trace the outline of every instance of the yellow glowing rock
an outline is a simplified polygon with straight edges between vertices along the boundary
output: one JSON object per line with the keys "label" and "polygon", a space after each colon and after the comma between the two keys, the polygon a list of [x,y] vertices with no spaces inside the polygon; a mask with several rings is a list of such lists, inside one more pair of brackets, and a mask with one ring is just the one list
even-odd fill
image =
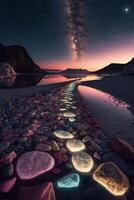
{"label": "yellow glowing rock", "polygon": [[76,118],[73,117],[69,118],[70,123],[71,122],[74,122],[76,120],[74,119]]}
{"label": "yellow glowing rock", "polygon": [[111,193],[116,196],[120,196],[124,195],[127,191],[129,187],[129,182],[127,177],[114,163],[110,162],[102,164],[101,164],[94,173],[93,178],[104,187]]}
{"label": "yellow glowing rock", "polygon": [[62,130],[57,130],[52,133],[56,136],[56,137],[66,139],[70,139],[74,137],[70,132]]}
{"label": "yellow glowing rock", "polygon": [[88,173],[86,172],[90,172],[94,164],[92,157],[90,155],[83,151],[79,151],[81,152],[74,153],[72,157],[72,161],[73,165],[75,168],[77,170],[81,172]]}
{"label": "yellow glowing rock", "polygon": [[75,117],[76,117],[76,114],[75,114],[71,112],[65,112],[63,115],[66,117],[70,118]]}
{"label": "yellow glowing rock", "polygon": [[72,152],[77,152],[81,151],[85,149],[85,145],[81,140],[75,139],[71,139],[67,141],[67,148]]}

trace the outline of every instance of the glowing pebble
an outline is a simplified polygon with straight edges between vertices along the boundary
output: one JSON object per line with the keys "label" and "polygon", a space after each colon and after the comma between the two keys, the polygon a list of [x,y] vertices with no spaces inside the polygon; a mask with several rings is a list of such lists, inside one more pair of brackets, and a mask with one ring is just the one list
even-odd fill
{"label": "glowing pebble", "polygon": [[101,164],[96,170],[94,173],[93,178],[104,187],[111,193],[116,196],[120,196],[124,195],[127,191],[129,187],[129,182],[127,176],[113,163],[112,162],[108,162],[108,163]]}
{"label": "glowing pebble", "polygon": [[72,161],[73,165],[75,168],[77,170],[81,172],[86,172],[84,173],[90,172],[94,164],[92,157],[90,155],[83,151],[79,151],[81,152],[74,153],[72,157]]}
{"label": "glowing pebble", "polygon": [[74,122],[76,120],[74,119],[76,118],[73,117],[69,118],[70,123],[71,122]]}
{"label": "glowing pebble", "polygon": [[71,139],[67,141],[67,148],[72,152],[77,152],[81,151],[85,149],[85,145],[81,140],[75,139]]}
{"label": "glowing pebble", "polygon": [[22,179],[31,179],[36,177],[46,172],[50,171],[53,167],[55,162],[53,157],[49,154],[45,152],[35,151],[32,151],[25,153],[21,156],[19,158],[17,162],[17,166],[16,167],[17,173],[21,180]]}
{"label": "glowing pebble", "polygon": [[57,181],[57,186],[60,188],[71,188],[78,187],[80,183],[80,176],[78,174],[74,173],[70,174],[64,177]]}
{"label": "glowing pebble", "polygon": [[54,131],[53,133],[56,137],[65,139],[69,139],[73,138],[73,136],[70,132],[62,130],[56,130],[58,131]]}
{"label": "glowing pebble", "polygon": [[76,114],[75,114],[71,112],[65,112],[63,115],[66,117],[71,118],[72,117],[76,117]]}

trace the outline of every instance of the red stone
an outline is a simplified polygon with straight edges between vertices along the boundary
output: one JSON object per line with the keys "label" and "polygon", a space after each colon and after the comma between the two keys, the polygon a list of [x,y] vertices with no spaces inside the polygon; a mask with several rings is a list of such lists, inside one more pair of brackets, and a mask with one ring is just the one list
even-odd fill
{"label": "red stone", "polygon": [[42,185],[38,185],[33,187],[22,187],[19,192],[18,196],[18,200],[56,200],[55,194],[53,186],[54,185],[50,182],[46,183]]}
{"label": "red stone", "polygon": [[112,150],[119,154],[127,160],[134,161],[134,147],[126,142],[125,140],[119,138],[117,139],[113,142],[112,141],[111,148]]}
{"label": "red stone", "polygon": [[64,155],[63,154],[62,159],[63,162],[67,162],[67,160],[68,160],[66,155]]}
{"label": "red stone", "polygon": [[8,180],[1,184],[0,185],[0,192],[5,193],[7,193],[12,189],[16,182],[16,177],[11,178],[13,179]]}

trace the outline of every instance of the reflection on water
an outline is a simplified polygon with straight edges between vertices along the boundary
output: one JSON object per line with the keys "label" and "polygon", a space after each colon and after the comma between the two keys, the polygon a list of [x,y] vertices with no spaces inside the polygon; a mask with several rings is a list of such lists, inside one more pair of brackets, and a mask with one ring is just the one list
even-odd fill
{"label": "reflection on water", "polygon": [[42,76],[38,76],[26,75],[19,75],[17,76],[13,76],[7,79],[8,78],[3,79],[2,83],[1,81],[0,84],[0,89],[4,89],[19,88],[28,87],[32,86],[36,86],[40,81],[42,78]]}
{"label": "reflection on water", "polygon": [[82,78],[81,81],[90,81],[97,80],[101,80],[103,77],[93,74],[94,75],[89,75],[85,77]]}
{"label": "reflection on water", "polygon": [[[132,137],[132,133],[134,129],[134,124],[132,124],[133,119],[134,121],[134,117],[133,115],[129,109],[128,110],[129,106],[127,103],[120,101],[107,93],[101,91],[90,87],[82,86],[78,86],[78,89],[80,93],[84,99],[90,106],[93,112],[93,113],[97,114],[102,125],[102,128],[108,135],[113,137],[115,134],[117,138],[117,133],[123,137],[128,140],[129,136]],[[130,142],[132,143],[131,139],[130,137]]]}
{"label": "reflection on water", "polygon": [[88,75],[88,76],[77,74],[72,75],[72,74],[67,75],[67,74],[65,75],[56,75],[42,76],[28,75],[24,75],[14,76],[7,79],[7,78],[1,80],[0,83],[0,88],[3,89],[20,88],[33,86],[40,85],[47,85],[56,83],[60,83],[69,81],[74,80],[88,81],[93,80],[99,80],[102,78],[96,75]]}
{"label": "reflection on water", "polygon": [[61,75],[50,75],[48,76],[43,77],[39,83],[37,84],[40,85],[45,85],[57,83],[66,82],[72,80],[76,80],[72,78],[67,78]]}

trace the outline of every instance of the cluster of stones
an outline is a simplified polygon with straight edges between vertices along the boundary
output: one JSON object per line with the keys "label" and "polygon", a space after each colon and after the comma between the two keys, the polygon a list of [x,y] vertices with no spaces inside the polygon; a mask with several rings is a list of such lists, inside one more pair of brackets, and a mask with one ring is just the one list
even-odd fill
{"label": "cluster of stones", "polygon": [[[1,103],[0,118],[1,138],[0,147],[0,172],[3,180],[0,184],[0,192],[7,193],[15,186],[17,178],[24,181],[30,180],[50,172],[52,173],[54,177],[63,173],[65,167],[67,174],[58,180],[56,185],[60,188],[68,188],[78,187],[80,184],[80,177],[79,173],[84,173],[88,175],[93,173],[94,180],[103,186],[112,194],[118,196],[122,196],[128,191],[129,185],[128,177],[123,173],[125,172],[133,177],[133,170],[130,172],[131,164],[129,169],[127,168],[123,159],[118,154],[125,156],[134,162],[134,151],[132,145],[131,147],[122,140],[118,140],[110,146],[108,137],[100,133],[100,126],[94,117],[88,112],[86,107],[81,104],[81,100],[79,96],[74,95],[75,83],[72,83],[63,88],[52,89],[50,93],[27,97],[7,99],[7,101]],[[49,200],[54,200],[56,199],[52,182],[46,182],[45,184],[36,186],[30,188],[24,187],[20,188],[18,196],[19,200],[29,199],[38,200],[44,199]],[[98,166],[96,170],[94,170],[94,162]],[[117,153],[117,154],[113,153],[112,150]],[[77,173],[73,171],[77,169]],[[120,151],[119,146],[122,147]],[[18,176],[16,178],[16,171]]]}

